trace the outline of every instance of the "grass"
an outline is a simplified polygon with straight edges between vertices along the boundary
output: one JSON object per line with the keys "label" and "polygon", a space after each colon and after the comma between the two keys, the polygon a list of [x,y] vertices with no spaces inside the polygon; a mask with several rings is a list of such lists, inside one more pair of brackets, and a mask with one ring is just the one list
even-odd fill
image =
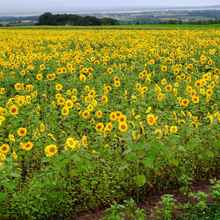
{"label": "grass", "polygon": [[104,29],[111,30],[115,30],[113,29],[120,30],[176,30],[190,30],[199,29],[197,30],[203,29],[201,30],[208,29],[220,29],[220,24],[201,24],[203,25],[195,24],[145,24],[143,25],[126,25],[106,26],[21,26],[5,27],[1,27],[1,29],[69,29],[97,29],[104,30]]}

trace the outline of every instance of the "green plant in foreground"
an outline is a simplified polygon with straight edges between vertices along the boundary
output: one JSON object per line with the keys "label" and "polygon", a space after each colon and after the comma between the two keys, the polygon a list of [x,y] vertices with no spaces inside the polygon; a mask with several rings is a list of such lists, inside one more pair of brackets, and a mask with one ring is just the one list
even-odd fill
{"label": "green plant in foreground", "polygon": [[175,204],[176,202],[173,196],[174,195],[168,194],[166,194],[161,197],[160,205],[162,206],[158,207],[157,207],[156,211],[156,215],[157,219],[167,220],[171,220],[173,215],[173,212],[175,208]]}
{"label": "green plant in foreground", "polygon": [[211,194],[213,199],[219,201],[220,201],[220,180],[212,180],[211,183],[213,184],[211,188]]}
{"label": "green plant in foreground", "polygon": [[132,199],[128,200],[127,200],[122,204],[116,204],[112,205],[109,209],[108,208],[103,219],[104,220],[125,220],[123,219],[130,220],[143,220],[147,219],[147,217],[144,209],[138,208],[134,200]]}

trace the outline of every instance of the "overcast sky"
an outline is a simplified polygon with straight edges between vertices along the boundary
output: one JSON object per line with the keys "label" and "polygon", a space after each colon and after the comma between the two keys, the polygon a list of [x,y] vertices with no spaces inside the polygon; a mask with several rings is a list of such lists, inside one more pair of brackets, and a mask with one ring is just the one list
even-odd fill
{"label": "overcast sky", "polygon": [[40,12],[51,11],[72,10],[82,8],[86,9],[93,8],[107,8],[133,6],[144,6],[148,7],[157,6],[198,6],[211,5],[220,4],[220,0],[152,0],[95,0],[0,0],[0,14],[26,13]]}

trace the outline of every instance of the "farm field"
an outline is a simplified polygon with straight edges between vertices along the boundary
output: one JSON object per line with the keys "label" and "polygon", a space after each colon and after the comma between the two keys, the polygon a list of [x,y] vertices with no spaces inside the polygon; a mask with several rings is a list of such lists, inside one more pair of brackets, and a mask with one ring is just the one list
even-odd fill
{"label": "farm field", "polygon": [[35,25],[37,26],[23,26],[5,27],[1,27],[1,29],[39,29],[37,30],[44,29],[55,29],[55,30],[59,29],[66,30],[73,29],[94,30],[92,29],[99,30],[115,30],[113,29],[120,30],[169,30],[201,30],[214,29],[218,29],[220,28],[220,24],[202,24],[204,25],[196,24],[145,24],[137,25],[133,24],[135,25],[114,25],[94,26],[67,26],[41,26]]}
{"label": "farm field", "polygon": [[[105,30],[50,28],[0,28],[0,217],[7,219],[69,219],[78,219],[79,213],[108,208],[114,204],[133,199],[126,205],[134,207],[133,200],[138,204],[142,202],[153,192],[164,192],[171,189],[178,190],[186,196],[193,183],[219,178],[220,159],[220,29],[211,27],[198,29],[187,26],[183,29],[157,30]],[[162,219],[172,219],[173,198],[168,196],[163,197],[162,204],[168,209],[160,213]],[[197,211],[202,213],[206,208],[206,194],[193,195],[201,202],[195,206]],[[220,183],[216,180],[211,181],[214,185],[212,199],[218,201],[220,197]],[[137,209],[132,219],[147,219],[142,210]],[[110,210],[113,217],[115,210],[122,210],[116,205]],[[115,217],[105,219],[117,220],[121,218]]]}

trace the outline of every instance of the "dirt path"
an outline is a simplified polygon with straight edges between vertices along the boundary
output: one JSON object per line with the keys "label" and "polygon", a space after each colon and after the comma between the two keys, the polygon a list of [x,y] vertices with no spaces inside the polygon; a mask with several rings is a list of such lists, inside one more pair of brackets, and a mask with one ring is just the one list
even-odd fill
{"label": "dirt path", "polygon": [[[188,198],[181,193],[180,193],[178,189],[171,189],[173,190],[168,190],[164,192],[155,192],[147,196],[144,202],[140,203],[138,206],[141,208],[143,208],[149,212],[150,214],[149,218],[153,220],[154,218],[154,210],[155,208],[158,204],[162,195],[167,194],[172,194],[177,202],[179,203],[183,203],[187,202]],[[106,210],[100,209],[98,209],[93,212],[83,213],[79,216],[73,219],[74,220],[101,220],[102,216],[103,218],[104,212]],[[191,188],[192,192],[196,192],[201,191],[207,193],[209,193],[210,184],[209,181],[203,181],[195,183],[191,186]]]}

